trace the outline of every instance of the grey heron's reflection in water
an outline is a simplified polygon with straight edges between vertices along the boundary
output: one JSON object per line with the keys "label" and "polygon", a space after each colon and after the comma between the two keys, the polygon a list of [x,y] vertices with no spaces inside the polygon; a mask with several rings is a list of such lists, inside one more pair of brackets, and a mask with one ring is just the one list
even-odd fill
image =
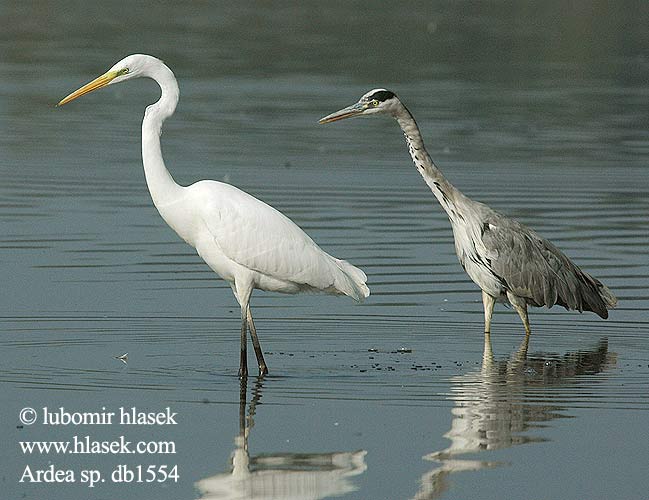
{"label": "grey heron's reflection in water", "polygon": [[365,461],[366,451],[322,453],[281,453],[250,455],[248,443],[253,426],[257,405],[261,399],[264,380],[263,376],[256,378],[247,415],[247,382],[245,378],[241,380],[239,414],[239,434],[235,438],[235,448],[232,454],[232,466],[230,471],[217,474],[198,481],[195,485],[201,494],[199,500],[262,500],[321,499],[341,495],[358,489],[349,479],[363,473],[367,468]]}
{"label": "grey heron's reflection in water", "polygon": [[451,378],[450,398],[454,403],[451,428],[444,436],[452,442],[445,449],[426,455],[423,459],[439,463],[437,467],[422,476],[420,489],[413,498],[420,500],[439,498],[449,487],[449,475],[456,472],[472,471],[504,465],[494,461],[459,458],[463,455],[505,448],[520,444],[545,441],[542,437],[529,435],[528,431],[542,422],[564,417],[567,407],[562,389],[571,384],[581,385],[575,377],[600,373],[616,363],[616,354],[608,352],[608,339],[601,339],[592,349],[566,353],[562,356],[543,353],[528,356],[529,334],[525,337],[518,349],[512,353],[509,359],[501,361],[494,359],[490,336],[486,333],[481,370]]}

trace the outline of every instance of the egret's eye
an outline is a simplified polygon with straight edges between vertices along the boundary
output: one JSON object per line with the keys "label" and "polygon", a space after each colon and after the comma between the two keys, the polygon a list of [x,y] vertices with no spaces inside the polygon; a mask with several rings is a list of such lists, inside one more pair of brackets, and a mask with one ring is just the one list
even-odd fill
{"label": "egret's eye", "polygon": [[129,73],[129,69],[128,68],[124,68],[119,71],[119,75],[124,75]]}
{"label": "egret's eye", "polygon": [[378,107],[379,105],[379,101],[375,99],[371,101],[372,106],[374,107]]}

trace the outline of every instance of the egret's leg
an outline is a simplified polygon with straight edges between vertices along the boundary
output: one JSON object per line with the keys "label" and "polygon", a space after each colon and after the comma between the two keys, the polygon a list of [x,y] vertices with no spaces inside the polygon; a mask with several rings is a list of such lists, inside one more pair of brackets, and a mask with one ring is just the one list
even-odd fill
{"label": "egret's leg", "polygon": [[240,355],[240,359],[239,378],[243,379],[247,378],[248,374],[247,361],[247,318],[248,304],[246,303],[244,307],[242,304],[241,310],[241,314],[242,322],[241,320]]}
{"label": "egret's leg", "polygon": [[509,292],[507,292],[508,299],[516,311],[519,315],[523,323],[525,329],[526,335],[530,335],[531,331],[528,316],[527,309],[527,305],[524,299],[522,299],[514,295]]}
{"label": "egret's leg", "polygon": [[256,330],[252,316],[250,307],[248,307],[247,321],[252,341],[258,364],[259,368],[260,377],[268,373],[268,369],[264,359],[263,354],[257,334]]}
{"label": "egret's leg", "polygon": [[241,313],[240,362],[239,377],[242,379],[247,378],[248,373],[247,364],[247,323],[250,297],[252,292],[252,283],[244,279],[241,279],[231,283],[232,290],[241,308]]}
{"label": "egret's leg", "polygon": [[482,296],[484,311],[484,329],[485,333],[490,333],[490,328],[493,311],[496,300],[495,298],[483,291],[482,292]]}
{"label": "egret's leg", "polygon": [[247,393],[247,379],[243,377],[240,381],[240,390],[239,413],[239,439],[245,443],[245,439],[246,435],[245,431],[246,429],[246,415]]}

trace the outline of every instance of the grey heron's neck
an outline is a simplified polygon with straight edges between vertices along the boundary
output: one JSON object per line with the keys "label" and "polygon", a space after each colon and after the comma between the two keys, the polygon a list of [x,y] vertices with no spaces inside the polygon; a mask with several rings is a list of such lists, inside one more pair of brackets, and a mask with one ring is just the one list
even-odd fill
{"label": "grey heron's neck", "polygon": [[420,174],[446,212],[451,216],[451,210],[457,199],[461,194],[444,176],[434,163],[431,158],[426,149],[418,126],[412,115],[402,103],[394,116],[403,131],[411,158]]}
{"label": "grey heron's neck", "polygon": [[174,113],[179,97],[179,89],[175,78],[171,70],[160,61],[146,76],[155,80],[161,88],[161,97],[157,102],[147,107],[142,124],[142,153],[143,163],[147,185],[155,206],[159,209],[166,204],[172,202],[179,196],[183,188],[176,183],[165,165],[162,155],[160,137],[164,120]]}

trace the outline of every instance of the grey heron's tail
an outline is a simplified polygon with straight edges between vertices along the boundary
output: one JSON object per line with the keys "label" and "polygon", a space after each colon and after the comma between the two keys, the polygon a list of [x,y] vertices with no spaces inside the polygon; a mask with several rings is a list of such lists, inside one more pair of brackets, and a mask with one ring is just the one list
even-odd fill
{"label": "grey heron's tail", "polygon": [[607,320],[608,316],[608,310],[614,308],[617,304],[617,299],[610,289],[603,284],[598,280],[589,275],[583,273],[588,279],[590,287],[581,290],[582,302],[582,306],[580,310],[592,311],[602,318]]}
{"label": "grey heron's tail", "polygon": [[600,283],[599,292],[600,292],[600,296],[604,302],[607,310],[615,308],[617,305],[617,299],[610,289],[604,285]]}

